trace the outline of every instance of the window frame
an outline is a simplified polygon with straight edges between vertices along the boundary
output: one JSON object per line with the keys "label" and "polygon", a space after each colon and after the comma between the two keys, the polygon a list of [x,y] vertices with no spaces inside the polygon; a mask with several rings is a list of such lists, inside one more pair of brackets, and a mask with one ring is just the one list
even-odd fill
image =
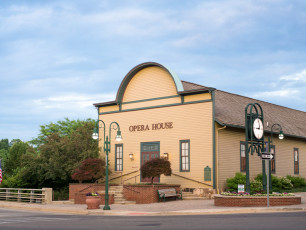
{"label": "window frame", "polygon": [[[294,174],[297,175],[299,174],[299,149],[298,148],[294,148],[293,154],[294,160]],[[297,162],[295,159],[295,153],[297,153]],[[296,169],[296,161],[297,163],[297,172]]]}
{"label": "window frame", "polygon": [[[179,144],[180,142],[180,172],[190,172],[190,140],[180,140]],[[188,150],[187,154],[188,154],[187,156],[183,156],[182,153],[183,149],[182,147],[184,143],[188,143]],[[186,165],[188,166],[188,169],[187,170],[183,170],[183,157],[187,158],[188,159],[188,163],[184,165]]]}
{"label": "window frame", "polygon": [[[240,141],[240,172],[246,172],[246,150],[246,146],[244,141]],[[242,158],[243,158],[244,158],[244,165],[245,169],[243,171],[242,164]],[[245,156],[243,157],[242,157],[242,150],[242,146],[244,146],[244,152]]]}
{"label": "window frame", "polygon": [[[120,172],[124,171],[123,170],[123,144],[115,144],[115,171]],[[117,155],[118,148],[120,148],[121,146],[121,158],[118,158]],[[121,166],[121,170],[118,169],[118,167],[120,164],[117,164],[117,160],[120,159],[121,159]]]}

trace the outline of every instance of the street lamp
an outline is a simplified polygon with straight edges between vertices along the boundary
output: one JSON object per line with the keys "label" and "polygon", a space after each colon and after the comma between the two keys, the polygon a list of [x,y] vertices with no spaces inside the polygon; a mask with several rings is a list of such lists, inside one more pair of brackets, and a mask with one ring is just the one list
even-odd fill
{"label": "street lamp", "polygon": [[[109,128],[109,136],[105,136],[105,131],[106,127],[104,122],[102,120],[98,120],[95,125],[95,127],[93,131],[92,138],[96,140],[99,138],[99,128],[103,128],[104,132],[104,144],[103,148],[105,153],[106,153],[106,171],[105,175],[106,179],[105,184],[105,205],[103,209],[104,210],[110,210],[109,202],[108,185],[109,180],[108,175],[109,170],[108,169],[108,155],[111,150],[111,130],[117,130],[117,134],[115,138],[116,141],[121,141],[122,139],[120,128],[119,124],[116,122],[111,122]],[[101,122],[102,123],[100,127],[99,122]]]}
{"label": "street lamp", "polygon": [[[282,128],[280,124],[273,124],[271,127],[271,137],[268,138],[268,144],[267,149],[271,154],[271,150],[273,146],[273,128],[277,128],[278,131],[279,129],[278,137],[280,140],[284,139],[284,134]],[[271,161],[269,161],[269,166],[267,166],[267,170],[269,170],[268,173],[269,181],[272,182],[271,179],[272,179],[271,172]],[[272,183],[269,184],[269,189],[272,189]]]}

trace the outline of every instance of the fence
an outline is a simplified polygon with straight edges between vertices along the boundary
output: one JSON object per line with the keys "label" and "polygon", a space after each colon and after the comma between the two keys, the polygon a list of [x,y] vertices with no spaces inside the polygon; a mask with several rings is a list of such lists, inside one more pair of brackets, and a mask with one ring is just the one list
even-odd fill
{"label": "fence", "polygon": [[15,188],[0,188],[0,201],[5,201],[22,202],[39,203],[43,204],[47,204],[52,203],[52,188],[33,189]]}

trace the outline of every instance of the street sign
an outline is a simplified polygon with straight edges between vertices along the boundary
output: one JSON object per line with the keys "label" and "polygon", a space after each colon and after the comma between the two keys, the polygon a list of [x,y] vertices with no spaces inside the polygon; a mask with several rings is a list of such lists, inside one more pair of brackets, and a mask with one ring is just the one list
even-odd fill
{"label": "street sign", "polygon": [[274,154],[272,153],[262,152],[261,155],[261,159],[264,160],[273,160],[274,158]]}

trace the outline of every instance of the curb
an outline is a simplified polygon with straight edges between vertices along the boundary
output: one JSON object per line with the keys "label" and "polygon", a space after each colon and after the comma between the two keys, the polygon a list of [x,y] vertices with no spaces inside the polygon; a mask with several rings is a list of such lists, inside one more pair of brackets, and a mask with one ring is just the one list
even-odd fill
{"label": "curb", "polygon": [[266,208],[261,208],[239,209],[207,209],[187,210],[173,211],[157,212],[135,211],[117,211],[115,210],[105,211],[101,209],[93,210],[74,209],[42,207],[34,206],[30,207],[26,205],[20,204],[22,205],[15,205],[3,204],[2,205],[0,201],[0,208],[4,208],[17,210],[30,211],[37,211],[42,212],[63,214],[72,215],[70,214],[79,215],[86,215],[119,216],[167,216],[190,215],[204,215],[227,214],[260,213],[286,212],[302,212],[306,211],[306,208],[301,207],[301,208],[296,207]]}

